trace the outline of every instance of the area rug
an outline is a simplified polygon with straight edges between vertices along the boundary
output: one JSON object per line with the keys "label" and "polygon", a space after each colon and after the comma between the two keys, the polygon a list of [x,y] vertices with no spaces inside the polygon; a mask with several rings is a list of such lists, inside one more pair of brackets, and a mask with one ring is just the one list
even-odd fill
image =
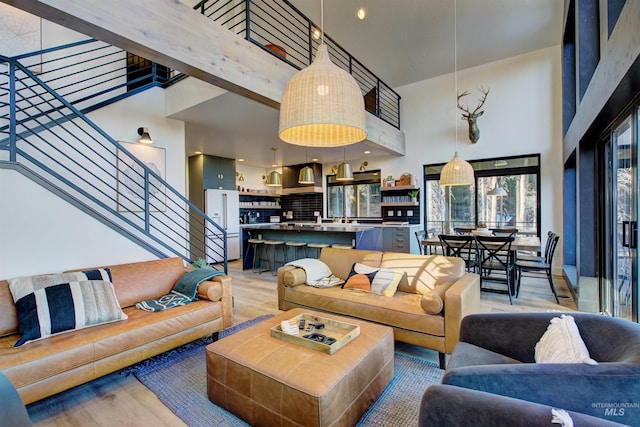
{"label": "area rug", "polygon": [[[205,347],[211,342],[211,338],[205,338],[147,360],[127,369],[124,373],[131,373],[148,388],[156,394],[160,401],[191,427],[226,426],[249,426],[244,421],[209,401],[207,397]],[[395,375],[382,394],[363,416],[357,426],[384,426],[417,425],[419,408],[422,395],[429,385],[439,382],[444,372],[434,364],[420,358],[395,352]],[[221,338],[271,317],[267,315],[231,327],[220,332]]]}

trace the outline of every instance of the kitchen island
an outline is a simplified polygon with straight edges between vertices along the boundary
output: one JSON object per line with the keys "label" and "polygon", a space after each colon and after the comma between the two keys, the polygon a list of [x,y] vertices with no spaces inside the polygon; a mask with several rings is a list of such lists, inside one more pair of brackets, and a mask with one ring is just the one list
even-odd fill
{"label": "kitchen island", "polygon": [[[279,223],[269,224],[249,224],[241,226],[243,254],[245,256],[249,237],[274,240],[312,242],[324,242],[330,245],[337,244],[344,244],[351,245],[358,249],[418,253],[417,244],[413,235],[420,227],[419,225],[392,226],[377,224],[356,224],[326,223],[322,224],[308,223]],[[243,269],[250,269],[253,261],[253,253],[243,257]]]}
{"label": "kitchen island", "polygon": [[[382,242],[382,228],[361,225],[341,224],[283,224],[255,224],[242,226],[242,247],[246,250],[248,237],[274,240],[312,242],[324,242],[330,245],[337,244],[344,244],[351,245],[358,249],[366,249],[373,250],[380,249]],[[243,269],[250,269],[253,261],[253,254],[243,257]]]}

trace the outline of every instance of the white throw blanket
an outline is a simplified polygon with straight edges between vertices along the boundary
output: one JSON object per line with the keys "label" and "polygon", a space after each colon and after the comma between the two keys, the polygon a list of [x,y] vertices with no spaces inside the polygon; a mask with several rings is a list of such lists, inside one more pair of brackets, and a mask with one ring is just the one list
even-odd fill
{"label": "white throw blanket", "polygon": [[286,264],[292,266],[304,269],[306,274],[306,284],[316,287],[327,287],[336,286],[344,283],[344,280],[334,276],[328,266],[323,262],[317,259],[311,258],[304,258],[298,260],[292,261]]}

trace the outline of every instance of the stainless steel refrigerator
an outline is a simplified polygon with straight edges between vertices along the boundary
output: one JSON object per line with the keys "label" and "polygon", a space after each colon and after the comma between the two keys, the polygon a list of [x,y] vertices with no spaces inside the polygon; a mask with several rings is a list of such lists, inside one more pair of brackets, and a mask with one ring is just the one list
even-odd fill
{"label": "stainless steel refrigerator", "polygon": [[[234,260],[240,258],[240,239],[239,216],[239,192],[234,190],[207,189],[205,192],[205,213],[217,224],[227,232],[227,254],[228,260]],[[207,236],[214,239],[214,244],[207,243],[207,262],[212,263],[223,262],[223,244],[222,239],[216,237],[215,232]],[[209,234],[213,231],[210,224],[207,228]]]}

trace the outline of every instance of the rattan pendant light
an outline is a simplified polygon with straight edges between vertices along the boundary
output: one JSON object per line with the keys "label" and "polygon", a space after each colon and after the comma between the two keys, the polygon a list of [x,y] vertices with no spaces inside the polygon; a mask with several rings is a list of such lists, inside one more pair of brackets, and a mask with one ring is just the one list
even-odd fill
{"label": "rattan pendant light", "polygon": [[364,99],[358,84],[351,75],[331,62],[324,40],[323,7],[323,0],[321,0],[321,43],[317,50],[316,57],[312,64],[296,73],[287,84],[284,90],[280,106],[279,137],[284,141],[294,145],[326,147],[349,145],[363,140],[367,137]]}
{"label": "rattan pendant light", "polygon": [[[443,168],[440,175],[440,186],[467,186],[474,185],[475,181],[473,167],[467,162],[459,157],[457,152],[458,136],[457,109],[457,103],[456,105],[454,118],[455,132],[455,138],[456,150],[453,159],[446,164]],[[457,1],[454,0],[454,83],[456,96],[458,91],[457,72]]]}

